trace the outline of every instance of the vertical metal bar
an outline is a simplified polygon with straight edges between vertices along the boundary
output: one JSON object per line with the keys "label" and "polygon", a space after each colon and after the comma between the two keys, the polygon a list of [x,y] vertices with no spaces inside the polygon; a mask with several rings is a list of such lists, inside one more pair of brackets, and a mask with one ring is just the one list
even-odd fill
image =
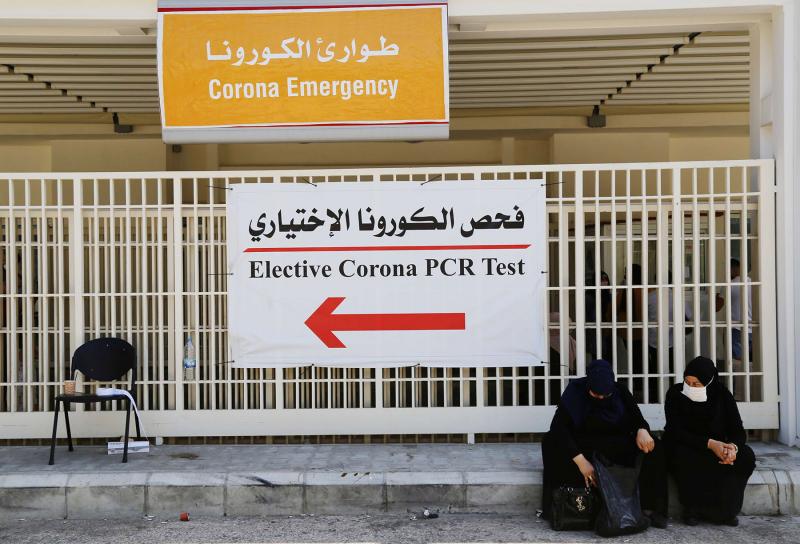
{"label": "vertical metal bar", "polygon": [[[633,376],[634,372],[633,361],[633,351],[631,347],[633,343],[633,277],[632,273],[633,257],[632,205],[631,204],[631,189],[630,170],[625,168],[625,183],[626,191],[624,199],[625,201],[625,218],[626,229],[625,233],[626,253],[626,275],[627,279],[626,286],[626,335],[628,350],[628,370],[630,375],[629,382],[632,391],[634,390],[633,385]],[[644,286],[639,286],[640,297]]]}
{"label": "vertical metal bar", "polygon": [[195,410],[200,409],[202,400],[208,401],[208,394],[209,382],[203,383],[202,392],[200,386],[201,376],[207,381],[209,377],[208,369],[203,367],[202,361],[207,354],[202,353],[203,345],[202,334],[199,329],[200,319],[200,276],[199,272],[200,264],[200,232],[202,228],[202,218],[199,212],[199,194],[197,177],[192,177],[193,192],[191,229],[187,229],[188,244],[191,249],[192,258],[191,265],[192,278],[191,287],[192,312],[188,332],[193,333],[194,344],[197,356],[197,364],[192,382],[189,386],[191,391]]}
{"label": "vertical metal bar", "polygon": [[[658,209],[656,213],[657,230],[656,251],[657,270],[658,275],[656,293],[659,301],[656,306],[658,314],[658,361],[663,361],[670,355],[667,347],[669,340],[669,331],[671,324],[669,318],[669,293],[672,292],[672,300],[674,301],[675,292],[668,284],[670,261],[669,247],[670,229],[669,216],[667,212],[668,201],[664,194],[664,187],[662,183],[661,172],[659,169],[658,182]],[[659,364],[659,373],[663,373],[663,367]],[[677,274],[673,266],[672,274]],[[675,250],[673,239],[673,255]],[[672,212],[674,213],[674,199]],[[673,223],[675,218],[673,214]]]}
{"label": "vertical metal bar", "polygon": [[49,343],[50,301],[50,262],[49,255],[51,244],[49,237],[50,230],[47,220],[47,202],[45,181],[43,177],[39,181],[39,209],[37,213],[38,229],[38,238],[37,280],[40,304],[39,303],[38,336],[38,367],[40,384],[36,389],[36,393],[38,408],[43,411],[50,409],[50,395],[45,393],[50,391],[50,347]]}
{"label": "vertical metal bar", "polygon": [[[610,223],[611,237],[611,283],[613,287],[611,291],[612,295],[611,314],[611,329],[612,355],[615,373],[619,373],[618,342],[617,314],[618,306],[619,284],[617,260],[617,232],[616,199],[616,171],[612,168],[610,172],[611,204],[611,219]],[[628,376],[627,383],[630,391],[632,388],[630,376]],[[625,372],[630,374],[630,367]]]}
{"label": "vertical metal bar", "polygon": [[604,321],[602,301],[604,291],[601,285],[601,272],[603,268],[601,259],[602,229],[600,210],[601,204],[600,194],[599,171],[593,170],[594,188],[594,237],[595,241],[594,246],[594,256],[595,268],[594,272],[595,298],[595,339],[596,343],[595,348],[598,358],[605,358],[603,354],[605,353],[603,343],[604,325]]}
{"label": "vertical metal bar", "polygon": [[763,401],[774,403],[778,401],[777,306],[776,279],[775,220],[775,207],[776,189],[774,177],[774,164],[772,160],[759,162],[758,169],[759,192],[758,201],[758,236],[759,278],[761,282],[758,311],[761,331],[760,352],[761,370],[763,374]]}
{"label": "vertical metal bar", "polygon": [[[569,216],[564,206],[563,185],[563,170],[558,170],[559,213],[559,298],[559,347],[560,355],[559,360],[561,367],[560,377],[561,389],[565,386],[566,376],[571,374],[569,366],[569,260]],[[500,395],[498,390],[498,400]],[[498,385],[500,381],[498,376]]]}
{"label": "vertical metal bar", "polygon": [[475,370],[476,382],[476,397],[475,402],[477,407],[481,408],[487,405],[486,393],[488,389],[488,383],[485,374],[486,369],[480,368]]}
{"label": "vertical metal bar", "polygon": [[[641,222],[641,251],[642,289],[641,304],[642,326],[642,364],[644,376],[644,403],[650,403],[649,386],[650,317],[649,312],[650,290],[649,247],[649,209],[647,199],[647,170],[643,169],[640,171],[642,192],[641,203],[642,208],[640,212]],[[657,203],[656,207],[657,261],[657,285],[655,293],[658,301],[657,310],[662,308],[661,299],[661,288],[662,278],[661,269],[658,265],[662,259],[661,230],[658,219],[661,215],[661,202],[662,190],[661,169],[656,169],[656,187]],[[659,336],[664,324],[661,314],[653,316],[657,331],[656,337]],[[659,347],[663,346],[663,338],[656,343]],[[659,361],[664,359],[659,354]]]}
{"label": "vertical metal bar", "polygon": [[[13,200],[9,200],[6,204],[2,206],[6,213],[0,218],[0,242],[0,262],[4,268],[0,274],[3,284],[3,288],[0,292],[0,314],[4,317],[0,331],[0,355],[5,363],[0,369],[0,380],[2,384],[0,388],[0,406],[5,406],[10,411],[11,397],[10,386],[13,363],[14,359],[9,345],[10,339],[9,331],[11,316],[13,311],[9,277],[12,252],[12,240],[10,236],[11,224],[10,220]],[[10,191],[11,180],[3,177],[0,181]]]}
{"label": "vertical metal bar", "polygon": [[[684,366],[685,350],[684,338],[685,328],[684,324],[685,312],[684,289],[683,281],[684,277],[684,268],[683,264],[684,254],[684,218],[682,204],[682,172],[680,168],[672,168],[672,215],[673,219],[672,232],[673,306],[674,329],[673,334],[673,361],[675,376],[682,376]],[[667,391],[662,377],[659,381],[659,393],[663,395]],[[663,374],[663,368],[659,371]],[[666,382],[667,388],[670,382]]]}
{"label": "vertical metal bar", "polygon": [[751,269],[748,248],[749,198],[747,194],[748,173],[746,167],[742,167],[741,177],[742,183],[742,197],[741,226],[740,233],[741,237],[740,266],[740,277],[744,283],[741,287],[742,317],[742,332],[741,336],[742,348],[742,361],[744,376],[745,401],[751,401],[751,361],[749,356],[750,340],[750,301],[751,279],[749,273]]}
{"label": "vertical metal bar", "polygon": [[728,386],[731,391],[734,391],[735,373],[736,369],[733,367],[732,346],[732,338],[731,291],[731,270],[730,261],[732,256],[731,249],[731,239],[732,235],[731,224],[731,202],[730,191],[731,187],[730,180],[730,167],[724,168],[725,178],[725,206],[724,219],[725,261],[724,265],[725,275],[726,297],[729,303],[725,305],[725,338],[726,348],[725,352],[726,370],[730,373],[728,377]]}
{"label": "vertical metal bar", "polygon": [[33,388],[31,384],[33,380],[33,341],[34,301],[33,270],[32,257],[33,249],[32,236],[31,199],[30,188],[31,178],[25,178],[24,185],[25,210],[24,215],[24,240],[23,251],[25,280],[23,284],[23,298],[25,305],[25,309],[23,322],[25,329],[24,371],[22,378],[24,383],[25,401],[25,409],[28,413],[33,411]]}
{"label": "vertical metal bar", "polygon": [[182,365],[185,323],[183,297],[184,288],[183,229],[182,180],[178,177],[172,178],[173,190],[172,231],[172,272],[169,276],[172,282],[172,292],[170,296],[170,302],[172,306],[173,320],[173,348],[170,369],[174,372],[176,412],[181,415],[187,408],[184,396],[184,387]]}
{"label": "vertical metal bar", "polygon": [[[700,283],[702,279],[700,267],[700,254],[701,250],[700,239],[700,216],[697,177],[697,168],[692,166],[692,203],[693,207],[692,214],[692,255],[693,287],[694,294],[693,299],[693,316],[694,358],[701,355],[701,346],[702,332],[700,327],[701,317],[700,294]],[[680,367],[676,359],[676,378],[680,378],[684,367]],[[715,298],[713,293],[709,293],[709,297]],[[685,362],[681,359],[681,363]]]}
{"label": "vertical metal bar", "polygon": [[576,374],[580,376],[585,375],[586,360],[585,321],[586,314],[585,303],[585,257],[586,251],[584,239],[585,231],[585,222],[583,200],[584,170],[574,170],[575,196],[575,252],[574,256],[575,262],[575,306],[577,355],[576,366]]}
{"label": "vertical metal bar", "polygon": [[[142,348],[139,353],[142,368],[144,394],[142,403],[145,409],[153,409],[155,403],[150,398],[151,390],[155,392],[159,404],[163,404],[163,397],[160,384],[153,388],[152,381],[160,381],[157,374],[157,368],[151,354],[150,344],[151,340],[150,314],[152,291],[151,284],[154,265],[151,254],[150,233],[155,233],[155,226],[148,209],[147,190],[147,181],[144,177],[140,180],[141,186],[141,192],[140,196],[141,206],[137,214],[136,223],[138,227],[137,245],[139,258],[141,265],[139,269],[140,279],[138,287],[138,295],[135,300],[139,300],[138,309],[140,317],[136,322],[141,329],[141,336]],[[152,345],[156,344],[155,337]],[[152,370],[151,376],[151,363],[153,363]],[[132,263],[133,268],[136,263]]]}
{"label": "vertical metal bar", "polygon": [[372,371],[374,373],[376,385],[375,390],[374,404],[376,408],[384,408],[384,390],[385,384],[384,377],[382,369],[376,369]]}
{"label": "vertical metal bar", "polygon": [[[50,384],[54,382],[50,377],[51,360],[50,355],[50,307],[51,303],[50,278],[51,269],[49,255],[50,249],[56,240],[49,240],[49,231],[45,179],[41,177],[39,195],[40,199],[39,220],[40,225],[38,239],[39,245],[38,274],[41,296],[41,301],[39,313],[39,378],[42,384],[38,389],[39,410],[50,411]],[[58,370],[53,368],[53,378]]]}
{"label": "vertical metal bar", "polygon": [[[714,167],[708,168],[709,182],[709,210],[708,214],[709,230],[710,260],[709,258],[710,290],[708,298],[708,309],[710,320],[710,351],[709,356],[717,365],[717,350],[716,317],[715,296],[717,287],[716,268],[716,226],[714,174]],[[729,306],[730,301],[729,296],[726,300],[726,306]]]}
{"label": "vertical metal bar", "polygon": [[[219,374],[225,374],[225,393],[224,406],[229,409],[236,407],[232,404],[231,385],[232,378],[229,365],[223,365],[220,372],[216,371],[221,368],[216,364],[225,362],[215,360],[217,353],[216,287],[217,280],[220,276],[211,276],[210,273],[215,273],[225,269],[216,259],[215,219],[216,215],[215,204],[215,191],[209,187],[209,206],[208,253],[210,264],[206,269],[206,284],[210,287],[208,296],[210,297],[206,319],[209,335],[209,379],[216,380]],[[211,410],[217,409],[217,388],[212,385]],[[210,178],[210,185],[216,185],[217,181],[222,181],[225,187],[229,186],[227,177],[221,180]]]}
{"label": "vertical metal bar", "polygon": [[275,374],[275,394],[276,410],[281,411],[285,409],[284,386],[284,369],[276,367],[274,370]]}
{"label": "vertical metal bar", "polygon": [[[100,273],[100,267],[101,261],[105,256],[102,245],[100,233],[100,192],[98,178],[93,178],[93,236],[90,242],[90,247],[93,254],[93,282],[89,286],[89,291],[92,295],[93,308],[91,319],[94,324],[94,336],[98,338],[101,334],[100,327],[101,321],[100,311],[101,293],[109,288],[107,284],[103,285]],[[106,265],[105,270],[109,269]],[[81,408],[80,403],[77,407]]]}
{"label": "vertical metal bar", "polygon": [[[157,350],[158,376],[163,388],[166,389],[166,400],[162,394],[159,409],[176,409],[175,385],[166,381],[173,382],[175,367],[170,364],[171,357],[167,354],[167,361],[163,361],[165,344],[169,347],[169,334],[178,334],[178,329],[170,329],[170,324],[165,317],[164,298],[167,289],[164,283],[164,258],[163,251],[171,249],[168,243],[170,228],[164,229],[164,219],[162,215],[163,199],[163,185],[167,180],[158,176],[156,180],[156,230],[154,236],[154,240],[156,252],[156,263],[155,267],[156,275],[155,290],[157,294]],[[168,294],[170,301],[174,301],[174,294]],[[167,309],[175,303],[168,302]],[[167,240],[161,238],[166,233]],[[168,283],[172,283],[171,278]],[[165,375],[165,366],[167,370]]]}
{"label": "vertical metal bar", "polygon": [[[61,383],[65,379],[64,372],[65,361],[69,361],[65,349],[65,337],[67,325],[65,321],[65,298],[64,271],[72,270],[65,262],[64,255],[65,235],[72,237],[77,235],[70,227],[65,234],[63,211],[65,207],[63,197],[63,186],[67,180],[63,179],[56,179],[56,215],[57,227],[55,231],[55,236],[57,241],[56,248],[57,253],[55,260],[57,287],[57,307],[58,317],[56,321],[57,347],[57,352],[55,359],[57,369],[56,378],[57,383]],[[76,274],[74,270],[69,275]]]}
{"label": "vertical metal bar", "polygon": [[[74,353],[83,343],[86,326],[84,307],[84,289],[85,283],[84,260],[84,223],[83,200],[83,180],[76,176],[72,181],[73,188],[72,219],[70,231],[68,263],[71,272],[69,276],[70,306],[70,321],[69,326],[70,354]],[[95,229],[97,224],[95,220]],[[95,258],[95,267],[97,259]]]}
{"label": "vertical metal bar", "polygon": [[[130,177],[126,177],[124,181],[125,198],[124,209],[125,216],[124,219],[125,230],[124,237],[121,235],[120,237],[125,247],[124,256],[125,285],[124,300],[121,296],[120,299],[125,301],[125,311],[126,333],[130,343],[136,345],[133,329],[133,293],[134,289],[133,280],[132,244],[131,205]],[[135,363],[137,367],[141,367],[140,360],[143,360],[143,354],[141,350],[136,351],[138,359]],[[143,380],[148,380],[146,365],[145,366],[145,374],[139,373]],[[146,396],[142,405],[147,406],[147,400]],[[147,387],[145,387],[145,395],[147,395]]]}
{"label": "vertical metal bar", "polygon": [[[110,308],[109,333],[112,335],[117,335],[117,298],[119,294],[119,288],[117,280],[118,272],[118,258],[117,229],[115,211],[115,179],[111,176],[108,180],[109,192],[109,228],[106,239],[108,244],[107,251],[109,266],[108,272],[110,273],[110,299],[108,307]],[[107,237],[110,231],[110,239]]]}
{"label": "vertical metal bar", "polygon": [[21,303],[19,295],[17,256],[18,256],[15,181],[9,178],[9,227],[8,231],[9,249],[8,253],[9,309],[8,317],[10,326],[9,349],[10,353],[9,362],[9,403],[11,412],[16,412],[22,407],[18,407],[18,385],[17,370],[22,363],[19,359],[19,352],[17,332],[18,320],[18,308]]}

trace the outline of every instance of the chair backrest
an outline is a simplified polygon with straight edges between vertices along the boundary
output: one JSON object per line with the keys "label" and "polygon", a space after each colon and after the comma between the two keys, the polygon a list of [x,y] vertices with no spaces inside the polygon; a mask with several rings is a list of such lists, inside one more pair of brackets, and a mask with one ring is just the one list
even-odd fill
{"label": "chair backrest", "polygon": [[88,379],[105,382],[119,379],[131,370],[131,389],[135,388],[136,374],[136,352],[134,347],[123,339],[117,338],[98,338],[85,343],[76,350],[72,358],[72,374],[74,378],[75,371],[79,371]]}

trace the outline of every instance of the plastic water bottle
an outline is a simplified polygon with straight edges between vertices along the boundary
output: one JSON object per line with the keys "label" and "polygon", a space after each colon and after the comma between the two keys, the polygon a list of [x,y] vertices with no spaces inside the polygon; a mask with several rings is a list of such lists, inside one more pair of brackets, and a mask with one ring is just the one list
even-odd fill
{"label": "plastic water bottle", "polygon": [[191,336],[189,336],[186,342],[184,350],[183,368],[184,376],[183,375],[184,381],[192,381],[195,379],[196,357],[195,347],[194,347]]}

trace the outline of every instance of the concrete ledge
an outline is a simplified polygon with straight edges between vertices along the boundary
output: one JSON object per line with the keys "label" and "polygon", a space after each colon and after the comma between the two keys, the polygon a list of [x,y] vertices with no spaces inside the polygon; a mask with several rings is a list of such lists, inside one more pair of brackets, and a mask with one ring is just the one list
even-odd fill
{"label": "concrete ledge", "polygon": [[[0,475],[0,521],[19,519],[132,519],[151,514],[162,519],[176,519],[183,510],[196,517],[296,515],[305,514],[352,514],[432,510],[473,512],[533,514],[541,505],[542,475],[535,444],[522,447],[466,446],[420,448],[365,446],[351,456],[352,450],[307,446],[272,450],[265,456],[263,448],[231,451],[210,446],[189,451],[161,448],[162,460],[140,456],[125,466],[107,464],[99,451],[84,450],[85,457],[66,470],[58,465],[50,467],[24,449],[11,451],[0,449],[1,470],[11,471]],[[748,483],[743,509],[745,515],[800,515],[800,471],[797,451],[773,445],[759,445],[758,467]],[[670,479],[670,511],[674,516],[680,513],[675,486]],[[269,459],[269,463],[251,462],[254,471],[243,467],[249,456]],[[408,471],[404,467],[425,466],[428,471]],[[288,470],[258,470],[273,465]],[[315,470],[296,470],[302,466],[314,466]],[[437,462],[418,461],[424,455]],[[87,469],[84,460],[96,464]],[[344,471],[341,466],[359,468]],[[363,470],[372,466],[381,470]]]}
{"label": "concrete ledge", "polygon": [[219,517],[225,515],[224,502],[227,474],[187,473],[153,473],[148,480],[145,510],[148,515],[177,518],[180,512],[189,512],[194,515],[213,517]]}
{"label": "concrete ledge", "polygon": [[0,521],[6,521],[16,519],[61,519],[67,517],[66,504],[66,487],[69,476],[65,474],[13,474],[0,477]]}
{"label": "concrete ledge", "polygon": [[[350,514],[417,511],[427,508],[434,510],[495,513],[534,513],[541,505],[541,473],[405,473],[371,474],[359,480],[336,473],[290,473],[186,474],[164,474],[160,473],[8,475],[0,477],[0,520],[28,519],[133,519],[148,515],[173,519],[184,511],[200,517],[296,515],[305,514]],[[799,515],[800,472],[757,470],[748,483],[742,513],[746,515]],[[673,484],[671,487],[671,513],[676,516],[680,511]]]}
{"label": "concrete ledge", "polygon": [[113,519],[137,517],[142,517],[145,512],[145,491],[148,478],[147,473],[105,474],[74,474],[69,477],[66,490],[66,501],[67,517],[74,519]]}
{"label": "concrete ledge", "polygon": [[304,475],[299,472],[264,472],[249,474],[230,474],[226,483],[225,510],[225,516],[255,516],[292,515],[304,512],[304,489],[303,485]]}
{"label": "concrete ledge", "polygon": [[742,513],[746,515],[775,515],[780,513],[780,507],[778,497],[778,485],[777,480],[772,470],[756,470],[751,476],[748,482],[742,509]]}

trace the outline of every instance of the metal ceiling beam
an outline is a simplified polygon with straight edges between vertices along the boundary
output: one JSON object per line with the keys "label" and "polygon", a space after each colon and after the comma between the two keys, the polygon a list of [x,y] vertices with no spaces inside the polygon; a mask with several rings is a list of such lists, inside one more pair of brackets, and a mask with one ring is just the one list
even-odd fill
{"label": "metal ceiling beam", "polygon": [[492,40],[475,42],[466,42],[450,41],[449,50],[456,53],[467,52],[508,51],[517,51],[563,49],[615,48],[630,47],[648,47],[671,46],[677,43],[688,43],[688,37],[684,35],[670,35],[655,37],[632,37],[620,39],[573,39],[542,41],[533,40],[503,41]]}
{"label": "metal ceiling beam", "polygon": [[451,63],[498,61],[525,61],[567,59],[589,59],[593,58],[604,59],[637,58],[646,57],[651,59],[670,54],[672,50],[667,48],[661,48],[655,49],[650,48],[646,49],[588,50],[579,50],[544,52],[484,53],[473,54],[467,53],[451,54],[449,58]]}
{"label": "metal ceiling beam", "polygon": [[554,68],[561,69],[569,67],[577,68],[606,67],[617,67],[626,69],[632,71],[642,71],[647,65],[659,63],[659,57],[632,60],[630,59],[605,59],[583,60],[573,60],[565,59],[557,61],[522,62],[503,62],[456,64],[450,66],[451,73],[460,71],[473,70],[529,69],[537,69]]}
{"label": "metal ceiling beam", "polygon": [[15,67],[17,72],[28,74],[80,74],[85,75],[98,74],[141,75],[155,75],[155,68],[151,67],[128,67],[110,66],[102,67],[66,66],[39,66],[19,65]]}
{"label": "metal ceiling beam", "polygon": [[42,45],[30,44],[26,46],[12,45],[0,45],[0,56],[91,56],[95,57],[118,56],[156,56],[156,48],[152,46],[147,46],[139,47],[135,46],[123,47],[116,46],[100,47],[94,47],[90,46],[82,47],[75,46],[71,47]]}
{"label": "metal ceiling beam", "polygon": [[13,65],[40,65],[95,66],[156,66],[156,57],[109,57],[105,58],[95,57],[42,57],[0,56],[0,64]]}

